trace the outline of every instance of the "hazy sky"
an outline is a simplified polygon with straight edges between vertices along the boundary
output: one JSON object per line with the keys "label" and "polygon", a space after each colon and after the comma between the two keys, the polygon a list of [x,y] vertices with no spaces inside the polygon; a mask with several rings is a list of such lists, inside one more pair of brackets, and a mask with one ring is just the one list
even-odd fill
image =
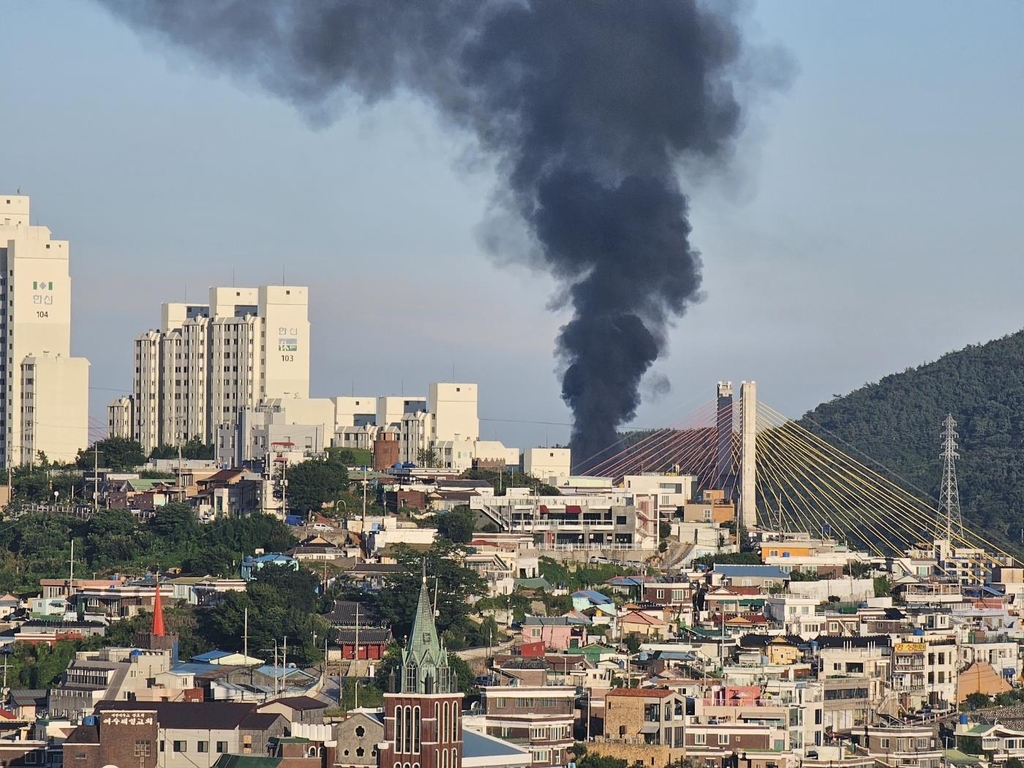
{"label": "hazy sky", "polygon": [[[480,383],[482,433],[518,446],[567,440],[568,428],[551,350],[563,316],[547,311],[553,284],[519,266],[501,266],[482,254],[477,238],[491,184],[487,171],[465,161],[465,137],[444,133],[427,107],[408,99],[346,113],[328,127],[312,127],[289,106],[190,61],[188,55],[139,37],[90,2],[6,2],[0,15],[0,190],[31,194],[34,219],[72,243],[74,352],[92,360],[92,414],[102,420],[108,400],[131,389],[132,338],[158,324],[161,301],[200,300],[211,285],[287,282],[311,286],[312,395],[422,393],[430,381],[456,378]],[[757,379],[762,400],[793,417],[834,395],[970,343],[1001,337],[1022,327],[1024,215],[1024,2],[775,1],[755,6],[748,24],[755,39],[785,45],[800,68],[789,89],[756,106],[730,176],[691,185],[695,242],[703,253],[705,301],[679,322],[658,370],[672,381],[672,393],[643,403],[636,425],[669,425],[712,397],[717,379]]]}

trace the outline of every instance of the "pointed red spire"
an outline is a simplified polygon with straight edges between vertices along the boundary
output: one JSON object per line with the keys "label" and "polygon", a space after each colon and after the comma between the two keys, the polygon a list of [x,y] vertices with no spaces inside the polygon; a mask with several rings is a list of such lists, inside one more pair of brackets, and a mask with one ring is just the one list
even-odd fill
{"label": "pointed red spire", "polygon": [[162,607],[161,587],[158,580],[157,582],[153,610],[153,622],[152,635],[158,637],[162,637],[166,635]]}

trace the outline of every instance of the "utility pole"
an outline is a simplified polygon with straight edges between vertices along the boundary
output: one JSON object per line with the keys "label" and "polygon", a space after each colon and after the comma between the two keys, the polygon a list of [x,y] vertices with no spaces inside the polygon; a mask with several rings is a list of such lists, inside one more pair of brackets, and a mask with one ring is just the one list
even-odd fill
{"label": "utility pole", "polygon": [[362,495],[362,523],[363,529],[362,531],[365,535],[367,497],[367,468],[364,464],[363,468]]}
{"label": "utility pole", "polygon": [[98,492],[99,481],[98,474],[98,442],[94,444],[94,480],[93,503],[93,508],[94,514],[98,512],[99,493]]}
{"label": "utility pole", "polygon": [[[243,633],[243,655],[245,658],[243,662],[248,668],[248,609],[246,606],[244,610]],[[244,701],[245,695],[245,691],[243,688],[242,698]],[[249,667],[250,673],[250,686],[251,684],[251,667]]]}
{"label": "utility pole", "polygon": [[177,482],[179,490],[179,502],[184,501],[184,488],[182,480],[183,475],[182,456],[182,446],[179,438],[177,449],[178,448]]}

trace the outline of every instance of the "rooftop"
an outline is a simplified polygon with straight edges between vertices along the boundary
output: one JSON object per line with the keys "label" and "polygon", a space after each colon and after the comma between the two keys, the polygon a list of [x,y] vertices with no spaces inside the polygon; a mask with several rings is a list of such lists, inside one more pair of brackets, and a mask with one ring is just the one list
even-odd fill
{"label": "rooftop", "polygon": [[672,690],[665,688],[618,688],[608,692],[607,697],[650,698],[667,698],[675,694]]}

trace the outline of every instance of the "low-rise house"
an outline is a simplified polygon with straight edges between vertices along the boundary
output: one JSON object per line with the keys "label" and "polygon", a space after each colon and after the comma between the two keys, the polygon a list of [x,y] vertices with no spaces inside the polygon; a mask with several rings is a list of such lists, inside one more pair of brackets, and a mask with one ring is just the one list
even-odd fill
{"label": "low-rise house", "polygon": [[4,621],[10,618],[22,605],[22,601],[17,597],[9,593],[0,597],[0,621]]}
{"label": "low-rise house", "polygon": [[258,711],[264,713],[274,713],[282,715],[290,724],[322,724],[324,720],[324,715],[328,707],[328,703],[309,696],[292,696],[275,699],[260,706]]}
{"label": "low-rise house", "polygon": [[286,553],[300,562],[310,562],[317,563],[332,562],[345,558],[345,551],[339,546],[319,535],[313,535],[305,539]]}
{"label": "low-rise house", "polygon": [[943,752],[930,725],[918,725],[916,726],[877,726],[864,731],[854,730],[851,735],[859,753],[864,753],[875,759],[876,764],[912,768],[938,768],[942,764]]}
{"label": "low-rise house", "polygon": [[64,745],[65,759],[77,768],[102,768],[106,766],[129,766],[141,768],[209,768],[223,755],[230,754],[265,756],[272,740],[285,736],[287,723],[283,716],[273,713],[258,713],[255,704],[220,702],[167,702],[105,701],[97,705],[95,723],[81,725],[71,733]]}
{"label": "low-rise house", "polygon": [[29,722],[33,722],[48,712],[48,691],[44,689],[10,689],[7,708],[14,714],[17,719]]}
{"label": "low-rise house", "polygon": [[104,636],[106,624],[98,621],[73,621],[61,619],[51,621],[35,620],[27,621],[20,625],[14,634],[14,641],[30,643],[34,645],[43,644],[51,646],[62,640],[79,640],[95,636]]}
{"label": "low-rise house", "polygon": [[731,564],[723,564],[717,563],[708,575],[709,583],[715,586],[757,587],[766,592],[773,589],[783,589],[790,579],[790,575],[777,566],[763,565]]}
{"label": "low-rise house", "polygon": [[189,501],[202,519],[239,516],[262,511],[262,495],[264,480],[260,475],[240,469],[227,469],[219,471],[208,477],[196,481],[199,490]]}
{"label": "low-rise house", "polygon": [[477,552],[468,554],[463,559],[463,565],[472,570],[482,578],[487,589],[487,597],[507,596],[511,594],[515,587],[516,574],[514,563],[497,552]]}
{"label": "low-rise house", "polygon": [[685,697],[667,688],[618,688],[608,692],[605,697],[604,733],[606,739],[634,744],[660,745],[682,750],[684,746],[684,733]]}
{"label": "low-rise house", "polygon": [[259,571],[263,568],[269,566],[290,568],[295,571],[299,571],[299,561],[292,557],[283,554],[275,553],[269,553],[255,557],[247,557],[241,566],[241,576],[243,580],[247,582],[258,578]]}
{"label": "low-rise house", "polygon": [[667,638],[671,633],[670,628],[666,621],[641,610],[633,610],[617,618],[617,628],[621,636],[635,634],[647,638]]}
{"label": "low-rise house", "polygon": [[507,741],[529,751],[531,755],[531,767],[540,768],[566,765],[573,742],[574,704],[576,693],[575,687],[547,685],[541,669],[538,677],[530,677],[531,683],[523,683],[525,670],[520,670],[520,675],[510,675],[500,679],[503,685],[481,687],[481,706],[483,715],[464,717],[465,728],[479,731],[489,736]]}
{"label": "low-rise house", "polygon": [[993,764],[1004,765],[1011,759],[1024,760],[1024,730],[1015,729],[999,723],[983,724],[961,722],[956,727],[954,732],[957,749],[965,753],[980,756],[984,754],[990,755]]}
{"label": "low-rise house", "polygon": [[91,714],[101,701],[120,701],[144,698],[150,681],[158,675],[169,670],[173,660],[171,651],[122,648],[106,648],[98,651],[77,653],[62,676],[61,682],[49,692],[49,715],[56,717],[62,717],[77,721]]}
{"label": "low-rise house", "polygon": [[523,620],[521,630],[523,643],[530,643],[543,642],[546,649],[554,651],[564,651],[572,647],[578,647],[586,644],[586,631],[583,621],[565,616],[552,617],[532,616],[526,616]]}

